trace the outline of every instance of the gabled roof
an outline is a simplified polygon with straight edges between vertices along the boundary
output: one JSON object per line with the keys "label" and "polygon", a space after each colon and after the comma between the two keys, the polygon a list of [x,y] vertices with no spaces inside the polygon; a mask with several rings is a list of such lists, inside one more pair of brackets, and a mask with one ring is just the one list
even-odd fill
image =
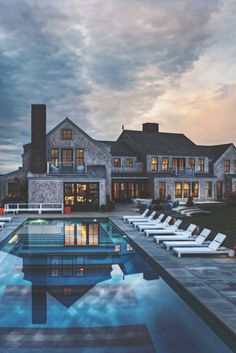
{"label": "gabled roof", "polygon": [[136,156],[136,155],[129,147],[125,142],[113,141],[96,141],[100,144],[107,146],[108,149],[109,147],[109,150],[112,156]]}
{"label": "gabled roof", "polygon": [[[125,140],[125,136],[130,137],[133,143],[135,149],[135,144],[142,148],[143,153],[146,154],[173,155],[178,156],[204,156],[208,154],[205,151],[201,149],[183,134],[177,133],[152,132],[129,130],[124,130],[119,138],[119,141]],[[131,149],[133,147],[130,145]]]}
{"label": "gabled roof", "polygon": [[[83,130],[71,120],[67,117],[58,124],[51,130],[46,134],[47,137],[54,133],[55,131],[61,127],[66,123],[68,123],[75,129],[85,136],[88,140],[95,144],[98,148],[102,149],[107,155],[110,155],[109,150],[103,146],[104,145],[98,143],[98,141],[97,141],[91,137]],[[24,145],[24,153],[30,149],[31,147],[31,143],[29,143]]]}
{"label": "gabled roof", "polygon": [[206,153],[209,157],[209,158],[213,160],[213,162],[217,161],[228,149],[231,145],[233,145],[232,143],[228,143],[228,144],[215,145],[211,146],[199,146],[200,149]]}

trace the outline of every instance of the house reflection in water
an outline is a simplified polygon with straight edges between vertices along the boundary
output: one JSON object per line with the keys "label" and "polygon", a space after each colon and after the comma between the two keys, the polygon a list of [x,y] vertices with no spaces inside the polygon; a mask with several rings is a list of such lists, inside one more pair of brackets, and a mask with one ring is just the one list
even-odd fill
{"label": "house reflection in water", "polygon": [[86,223],[77,223],[76,221],[60,222],[56,221],[48,224],[27,224],[7,243],[11,248],[10,253],[22,258],[24,278],[32,283],[32,324],[47,324],[47,292],[68,308],[81,298],[93,287],[97,284],[103,282],[112,278],[112,270],[118,266],[123,278],[128,275],[142,273],[144,279],[149,280],[158,279],[157,273],[134,251],[132,247],[110,223],[100,223],[96,222]]}

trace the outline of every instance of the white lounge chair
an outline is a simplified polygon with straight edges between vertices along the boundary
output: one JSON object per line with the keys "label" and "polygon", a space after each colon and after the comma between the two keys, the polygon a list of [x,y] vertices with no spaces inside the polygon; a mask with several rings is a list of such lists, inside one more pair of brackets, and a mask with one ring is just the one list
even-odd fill
{"label": "white lounge chair", "polygon": [[[193,224],[189,224],[191,225],[184,231],[179,231],[173,232],[170,234],[165,236],[164,229],[162,235],[158,235],[154,236],[154,241],[156,241],[158,243],[163,241],[172,240],[183,240],[190,239],[188,238],[194,239],[194,237],[192,237],[192,233],[193,233],[197,226]],[[159,234],[161,234],[160,232]]]}
{"label": "white lounge chair", "polygon": [[127,221],[131,219],[138,219],[146,217],[149,211],[149,210],[147,207],[144,212],[140,215],[127,215],[123,216],[123,220],[127,220]]}
{"label": "white lounge chair", "polygon": [[5,224],[5,222],[0,222],[0,227],[3,228]]}
{"label": "white lounge chair", "polygon": [[12,217],[0,216],[0,222],[11,222],[12,221]]}
{"label": "white lounge chair", "polygon": [[[180,228],[179,227],[181,223],[178,222],[176,226],[175,225],[167,227],[164,229],[148,229],[144,230],[145,233],[147,237],[151,235],[176,235],[181,234],[186,231]],[[193,227],[190,227],[190,231],[192,228]],[[195,226],[194,230],[196,227],[196,225],[193,226]]]}
{"label": "white lounge chair", "polygon": [[[169,223],[170,222],[172,218],[171,216],[167,216],[167,217],[164,222],[160,222],[157,217],[157,219],[158,221],[155,220],[144,224],[141,224],[137,225],[137,228],[141,231],[148,229],[166,229],[164,228],[168,227]],[[162,219],[164,216],[163,214],[163,216]]]}
{"label": "white lounge chair", "polygon": [[226,237],[227,236],[221,233],[218,233],[216,236],[210,243],[207,247],[201,246],[191,248],[181,247],[174,247],[173,250],[178,256],[180,258],[182,254],[189,255],[210,254],[214,255],[223,254],[228,254],[230,250],[225,247],[221,247],[222,244]]}
{"label": "white lounge chair", "polygon": [[149,217],[137,220],[132,220],[128,222],[134,226],[137,226],[137,224],[146,223],[152,221],[153,221],[154,216],[156,215],[156,211],[153,211],[150,215]]}
{"label": "white lounge chair", "polygon": [[163,242],[163,246],[167,248],[167,250],[169,250],[174,247],[180,246],[181,247],[195,247],[203,245],[204,246],[208,246],[209,242],[205,242],[207,238],[211,232],[211,230],[204,228],[200,234],[193,240],[191,240],[191,238],[181,241],[172,240],[174,241],[165,241]]}
{"label": "white lounge chair", "polygon": [[[162,231],[163,229],[163,231],[167,230],[168,231],[172,234],[173,232],[178,231],[180,224],[181,226],[182,220],[178,219],[174,224],[170,225],[168,224],[164,227],[161,225],[165,222],[158,224],[160,225],[154,226],[148,226],[144,228],[144,224],[142,227],[143,228],[142,230],[146,233],[144,234],[148,236],[147,234],[150,230],[150,234],[148,235],[153,235],[158,233],[156,232]],[[153,234],[152,233],[153,231]]]}

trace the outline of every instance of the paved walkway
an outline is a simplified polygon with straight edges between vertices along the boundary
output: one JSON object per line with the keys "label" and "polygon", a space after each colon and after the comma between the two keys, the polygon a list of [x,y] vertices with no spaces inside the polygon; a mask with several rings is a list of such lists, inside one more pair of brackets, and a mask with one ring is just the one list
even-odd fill
{"label": "paved walkway", "polygon": [[224,255],[216,257],[183,257],[179,259],[170,252],[164,249],[161,245],[154,243],[152,237],[147,237],[142,233],[136,230],[127,223],[123,222],[122,217],[110,217],[110,218],[149,258],[157,267],[160,273],[166,281],[180,293],[184,298],[197,312],[232,348],[236,349],[236,257],[230,258]]}

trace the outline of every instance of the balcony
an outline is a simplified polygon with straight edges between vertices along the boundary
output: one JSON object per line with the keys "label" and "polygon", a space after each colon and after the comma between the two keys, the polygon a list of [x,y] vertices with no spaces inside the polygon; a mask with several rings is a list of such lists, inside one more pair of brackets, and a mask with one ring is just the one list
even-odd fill
{"label": "balcony", "polygon": [[73,162],[59,162],[56,164],[49,162],[47,162],[47,174],[59,175],[78,174],[86,174],[87,172],[87,165],[88,164],[84,163],[80,165],[77,165]]}
{"label": "balcony", "polygon": [[193,168],[185,168],[181,170],[180,169],[176,169],[170,168],[170,170],[168,170],[176,176],[194,176],[195,171],[194,170]]}

